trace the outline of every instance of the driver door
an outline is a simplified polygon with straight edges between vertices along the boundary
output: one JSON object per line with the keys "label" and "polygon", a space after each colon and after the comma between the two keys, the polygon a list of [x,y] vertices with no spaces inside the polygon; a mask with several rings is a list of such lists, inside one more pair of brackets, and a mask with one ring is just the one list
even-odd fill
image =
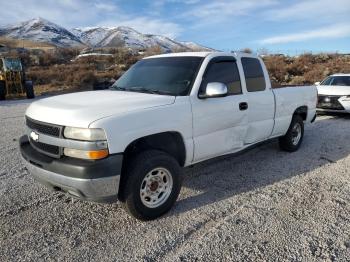
{"label": "driver door", "polygon": [[247,110],[244,106],[246,97],[243,93],[238,69],[236,64],[236,60],[232,57],[218,57],[211,60],[204,74],[200,90],[199,92],[205,92],[205,88],[208,83],[215,82],[225,83],[229,91],[226,97],[221,97],[201,99],[197,97],[191,97],[193,116],[193,124],[194,154],[194,162],[196,162],[217,156],[237,151],[239,151],[243,146],[248,126]]}

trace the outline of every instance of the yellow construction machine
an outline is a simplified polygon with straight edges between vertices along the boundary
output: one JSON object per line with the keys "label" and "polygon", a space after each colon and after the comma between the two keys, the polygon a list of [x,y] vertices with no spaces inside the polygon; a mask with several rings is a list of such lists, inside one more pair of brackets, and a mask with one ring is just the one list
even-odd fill
{"label": "yellow construction machine", "polygon": [[34,92],[33,85],[32,81],[27,81],[25,78],[25,73],[20,59],[16,58],[8,58],[0,57],[0,100],[4,100],[8,97],[17,97],[20,95],[26,95],[27,99],[31,99],[35,97]]}

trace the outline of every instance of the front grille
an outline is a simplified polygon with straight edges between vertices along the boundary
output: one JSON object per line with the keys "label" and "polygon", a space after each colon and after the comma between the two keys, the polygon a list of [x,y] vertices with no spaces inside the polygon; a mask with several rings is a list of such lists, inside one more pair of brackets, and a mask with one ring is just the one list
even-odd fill
{"label": "front grille", "polygon": [[39,142],[33,141],[35,140],[30,139],[30,142],[34,148],[38,150],[38,151],[50,156],[55,157],[59,157],[60,153],[60,148],[57,146],[47,144]]}
{"label": "front grille", "polygon": [[344,110],[344,108],[340,103],[338,100],[340,97],[341,96],[324,96],[320,95],[319,97],[318,95],[318,102],[317,107],[322,109],[339,110]]}
{"label": "front grille", "polygon": [[40,134],[42,134],[54,137],[62,137],[62,131],[63,127],[61,126],[56,125],[47,123],[45,123],[35,120],[26,117],[26,123],[27,127],[31,130],[29,132],[32,130],[38,133],[39,135],[39,141],[34,141],[31,137],[30,139],[30,143],[34,149],[35,148],[38,151],[44,154],[55,158],[59,158],[62,154],[62,148],[61,148],[57,146],[44,143],[40,142]]}
{"label": "front grille", "polygon": [[38,132],[44,134],[56,137],[59,137],[61,134],[62,127],[60,126],[44,123],[37,121],[31,119],[27,117],[26,120],[26,124],[29,128]]}

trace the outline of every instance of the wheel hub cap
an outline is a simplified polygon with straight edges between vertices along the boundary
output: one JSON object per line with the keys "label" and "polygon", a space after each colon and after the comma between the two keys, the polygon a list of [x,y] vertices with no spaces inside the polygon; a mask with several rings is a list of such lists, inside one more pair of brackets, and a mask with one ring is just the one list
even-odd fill
{"label": "wheel hub cap", "polygon": [[293,128],[292,131],[292,141],[293,145],[297,145],[299,142],[301,138],[301,127],[299,123],[296,123]]}
{"label": "wheel hub cap", "polygon": [[156,208],[160,206],[166,202],[170,195],[172,191],[173,184],[173,180],[170,171],[161,167],[157,167],[159,168],[155,168],[146,174],[141,184],[140,191],[140,196],[142,203],[146,206],[150,208]]}
{"label": "wheel hub cap", "polygon": [[155,181],[151,183],[150,188],[151,191],[156,191],[158,187],[158,182]]}

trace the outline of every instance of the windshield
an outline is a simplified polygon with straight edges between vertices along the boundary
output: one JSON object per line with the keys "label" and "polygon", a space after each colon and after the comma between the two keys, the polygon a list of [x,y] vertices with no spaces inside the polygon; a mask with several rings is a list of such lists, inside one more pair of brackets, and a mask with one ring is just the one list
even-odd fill
{"label": "windshield", "polygon": [[111,89],[127,91],[142,92],[178,96],[188,95],[190,91],[198,70],[203,59],[202,57],[163,57],[157,58],[144,59],[138,62],[134,65],[125,73],[112,85]]}
{"label": "windshield", "polygon": [[4,63],[6,70],[21,71],[22,69],[20,60],[16,59],[10,59],[6,58],[8,59],[4,59]]}
{"label": "windshield", "polygon": [[350,86],[350,76],[331,76],[325,79],[325,80],[321,82],[321,85],[341,86]]}

